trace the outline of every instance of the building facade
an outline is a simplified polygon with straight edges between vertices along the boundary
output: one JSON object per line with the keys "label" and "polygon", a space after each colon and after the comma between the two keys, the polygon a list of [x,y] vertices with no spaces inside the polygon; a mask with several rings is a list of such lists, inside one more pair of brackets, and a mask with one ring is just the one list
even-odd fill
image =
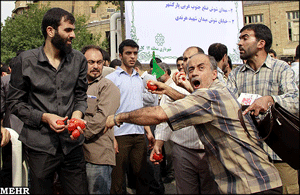
{"label": "building facade", "polygon": [[264,24],[270,28],[272,32],[273,40],[272,49],[276,51],[278,58],[287,61],[294,61],[295,51],[298,44],[299,46],[299,1],[243,1],[244,22],[245,24],[256,23],[260,23]]}
{"label": "building facade", "polygon": [[[257,23],[261,23],[266,25],[272,30],[273,40],[272,48],[276,51],[278,58],[288,61],[293,61],[295,54],[295,49],[299,43],[299,1],[243,1],[244,24]],[[23,10],[27,8],[29,3],[37,3],[45,5],[49,4],[50,7],[59,7],[64,9],[75,15],[85,15],[89,17],[87,26],[92,34],[101,34],[100,42],[104,41],[107,37],[109,41],[110,23],[110,16],[117,11],[117,6],[113,5],[111,2],[107,3],[104,1],[94,1],[96,0],[88,1],[41,1],[37,0],[33,1],[21,1],[17,0],[15,8],[12,15],[23,13]],[[100,2],[97,8],[94,6],[99,2]]]}

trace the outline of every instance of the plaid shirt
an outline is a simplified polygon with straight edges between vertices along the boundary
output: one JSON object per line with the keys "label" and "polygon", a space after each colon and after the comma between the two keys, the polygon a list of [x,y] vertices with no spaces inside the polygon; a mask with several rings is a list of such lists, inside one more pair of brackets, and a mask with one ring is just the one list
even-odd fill
{"label": "plaid shirt", "polygon": [[[236,68],[232,70],[229,76],[227,83],[227,87],[238,97],[242,93],[258,94],[262,96],[273,96],[274,101],[278,103],[292,113],[296,115],[299,111],[299,90],[295,82],[293,70],[290,67],[286,62],[272,58],[268,55],[263,65],[255,72],[249,65],[245,64]],[[264,142],[264,148],[273,160],[281,160],[279,156],[270,148]]]}
{"label": "plaid shirt", "polygon": [[[224,84],[217,80],[215,80],[209,89],[199,89],[190,95],[180,100],[165,104],[161,106],[167,115],[174,130],[179,130],[184,127],[194,125],[199,134],[200,139],[204,145],[208,156],[210,168],[220,189],[221,193],[230,194],[243,194],[254,193],[282,186],[279,174],[273,164],[269,162],[267,154],[263,149],[261,143],[248,138],[238,118],[238,112],[240,105]],[[258,138],[258,133],[248,114],[244,118],[246,125],[251,135]]]}

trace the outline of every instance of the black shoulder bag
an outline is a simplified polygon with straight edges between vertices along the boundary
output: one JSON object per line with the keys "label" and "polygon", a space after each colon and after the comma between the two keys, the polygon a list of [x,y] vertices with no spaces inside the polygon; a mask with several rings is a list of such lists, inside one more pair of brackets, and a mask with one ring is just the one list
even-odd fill
{"label": "black shoulder bag", "polygon": [[259,132],[261,139],[257,139],[251,136],[246,127],[243,117],[242,112],[246,107],[240,108],[238,112],[239,118],[242,125],[248,136],[259,141],[265,141],[267,144],[282,160],[287,163],[293,168],[297,170],[299,169],[300,160],[299,155],[299,117],[292,114],[282,107],[277,103],[270,106],[264,119],[258,122],[252,114],[251,116],[253,121],[255,125]]}

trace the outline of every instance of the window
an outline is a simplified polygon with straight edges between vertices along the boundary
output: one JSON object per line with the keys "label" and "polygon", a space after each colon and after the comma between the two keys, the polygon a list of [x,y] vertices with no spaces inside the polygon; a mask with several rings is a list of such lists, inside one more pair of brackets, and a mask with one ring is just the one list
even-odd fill
{"label": "window", "polygon": [[91,13],[96,13],[96,10],[92,5],[91,9]]}
{"label": "window", "polygon": [[287,12],[287,19],[288,33],[288,37],[289,41],[299,41],[299,10],[297,11],[291,11]]}
{"label": "window", "polygon": [[113,8],[107,8],[107,12],[115,12],[115,9]]}
{"label": "window", "polygon": [[259,14],[257,15],[251,15],[245,16],[245,24],[256,23],[263,23],[263,14]]}
{"label": "window", "polygon": [[102,18],[100,19],[109,19],[109,15],[104,15],[100,17]]}

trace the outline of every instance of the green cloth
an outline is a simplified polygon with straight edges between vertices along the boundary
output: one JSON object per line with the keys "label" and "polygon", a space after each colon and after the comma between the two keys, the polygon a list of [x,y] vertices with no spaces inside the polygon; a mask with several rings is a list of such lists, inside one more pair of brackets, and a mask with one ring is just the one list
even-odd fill
{"label": "green cloth", "polygon": [[152,75],[156,76],[156,80],[157,79],[166,73],[162,70],[162,69],[157,63],[155,59],[155,53],[153,50],[153,64]]}

